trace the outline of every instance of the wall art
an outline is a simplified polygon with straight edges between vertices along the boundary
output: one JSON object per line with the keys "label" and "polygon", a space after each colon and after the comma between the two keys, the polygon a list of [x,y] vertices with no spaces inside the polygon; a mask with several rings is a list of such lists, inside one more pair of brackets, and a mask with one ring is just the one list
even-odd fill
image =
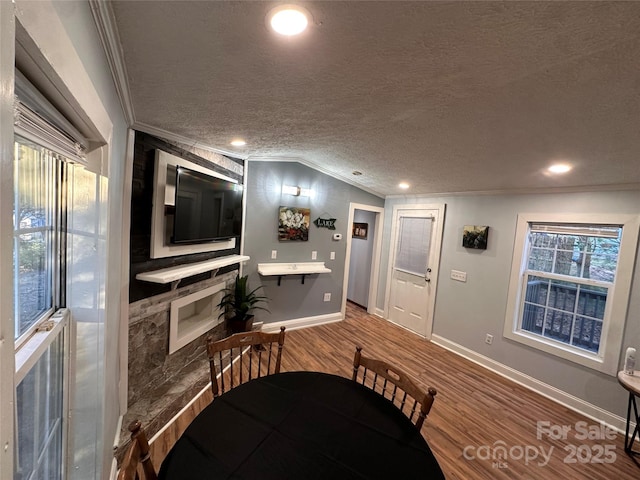
{"label": "wall art", "polygon": [[352,238],[366,239],[368,234],[368,223],[360,223],[354,222],[353,224],[352,233]]}
{"label": "wall art", "polygon": [[487,247],[488,234],[489,226],[465,225],[463,231],[462,246],[466,248],[482,249],[486,249]]}
{"label": "wall art", "polygon": [[308,241],[309,228],[310,224],[310,209],[304,208],[282,206],[279,208],[278,239],[281,241]]}

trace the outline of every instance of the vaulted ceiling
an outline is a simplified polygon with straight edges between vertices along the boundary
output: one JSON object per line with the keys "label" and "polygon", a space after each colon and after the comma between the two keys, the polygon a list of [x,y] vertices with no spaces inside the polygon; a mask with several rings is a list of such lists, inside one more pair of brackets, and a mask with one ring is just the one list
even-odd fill
{"label": "vaulted ceiling", "polygon": [[[381,195],[492,191],[521,191],[593,187],[637,189],[640,184],[640,2],[543,2],[319,1],[301,2],[313,16],[311,27],[298,38],[281,37],[268,29],[264,18],[277,2],[261,1],[110,1],[121,48],[126,81],[135,123],[141,130],[170,132],[244,159],[295,159]],[[572,164],[574,170],[562,176],[550,176],[545,169],[557,160]],[[245,147],[229,146],[235,136],[247,140]],[[411,184],[406,193],[397,187],[402,180]]]}

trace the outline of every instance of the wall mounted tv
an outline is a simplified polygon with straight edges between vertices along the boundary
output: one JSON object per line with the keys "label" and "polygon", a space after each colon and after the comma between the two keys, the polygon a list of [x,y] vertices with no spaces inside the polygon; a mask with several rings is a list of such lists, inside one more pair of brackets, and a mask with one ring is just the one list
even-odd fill
{"label": "wall mounted tv", "polygon": [[243,186],[232,182],[178,166],[176,172],[175,208],[172,243],[177,244],[200,243],[226,240],[240,236],[242,223],[242,204]]}

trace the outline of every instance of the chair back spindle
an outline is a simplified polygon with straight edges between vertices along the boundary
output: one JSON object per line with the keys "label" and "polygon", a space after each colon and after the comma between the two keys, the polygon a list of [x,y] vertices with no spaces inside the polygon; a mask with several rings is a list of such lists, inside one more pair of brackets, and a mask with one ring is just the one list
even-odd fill
{"label": "chair back spindle", "polygon": [[131,444],[126,452],[116,480],[140,480],[138,465],[142,466],[143,478],[146,480],[157,480],[157,475],[150,458],[148,441],[144,430],[140,421],[135,420],[128,427],[131,434]]}
{"label": "chair back spindle", "polygon": [[214,341],[211,337],[207,338],[207,352],[210,366],[211,382],[214,399],[223,393],[251,379],[280,372],[282,352],[285,338],[285,327],[281,327],[280,332],[276,333],[267,333],[256,331],[237,333],[221,340]]}
{"label": "chair back spindle", "polygon": [[414,379],[400,369],[384,361],[371,358],[362,355],[362,347],[357,346],[354,357],[352,380],[365,385],[388,399],[406,415],[415,425],[419,431],[431,409],[437,393],[435,388],[429,387],[426,392],[418,386]]}

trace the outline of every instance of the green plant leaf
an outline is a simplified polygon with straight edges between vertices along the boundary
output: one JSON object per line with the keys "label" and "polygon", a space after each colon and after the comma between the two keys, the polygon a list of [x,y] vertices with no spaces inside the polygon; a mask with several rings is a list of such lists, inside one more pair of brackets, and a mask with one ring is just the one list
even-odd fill
{"label": "green plant leaf", "polygon": [[266,303],[269,299],[265,296],[256,294],[263,286],[259,286],[249,291],[248,282],[248,276],[241,276],[237,275],[233,287],[223,289],[225,293],[220,300],[218,307],[222,310],[218,318],[227,315],[234,317],[246,318],[253,310],[262,310],[270,312],[267,308],[257,305],[260,303]]}

